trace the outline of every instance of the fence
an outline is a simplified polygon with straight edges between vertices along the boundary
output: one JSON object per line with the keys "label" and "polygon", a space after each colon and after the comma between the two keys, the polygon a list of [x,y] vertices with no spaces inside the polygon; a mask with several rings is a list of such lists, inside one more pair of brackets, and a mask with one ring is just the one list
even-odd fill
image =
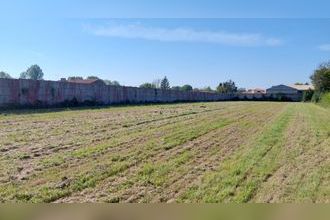
{"label": "fence", "polygon": [[0,107],[31,106],[59,106],[69,104],[103,104],[105,105],[127,103],[159,103],[182,102],[213,101],[221,101],[234,99],[237,96],[233,94],[223,94],[203,92],[187,92],[171,90],[152,89],[118,86],[111,86],[99,84],[80,84],[63,81],[42,81],[19,79],[0,79]]}

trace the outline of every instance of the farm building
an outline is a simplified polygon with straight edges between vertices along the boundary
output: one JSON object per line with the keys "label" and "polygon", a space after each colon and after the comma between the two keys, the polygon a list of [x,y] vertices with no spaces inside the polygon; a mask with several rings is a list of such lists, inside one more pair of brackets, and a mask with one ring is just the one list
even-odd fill
{"label": "farm building", "polygon": [[310,90],[314,90],[314,87],[310,85],[288,85],[290,86],[284,85],[276,85],[278,86],[274,86],[268,89],[267,90],[267,94],[300,94],[304,92],[305,91]]}

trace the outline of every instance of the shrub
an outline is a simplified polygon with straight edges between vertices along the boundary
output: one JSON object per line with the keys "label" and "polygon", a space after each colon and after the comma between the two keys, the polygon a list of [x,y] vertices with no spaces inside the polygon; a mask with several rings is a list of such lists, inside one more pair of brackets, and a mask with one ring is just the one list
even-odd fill
{"label": "shrub", "polygon": [[322,93],[318,91],[315,91],[312,97],[311,101],[314,102],[319,102],[321,97]]}
{"label": "shrub", "polygon": [[323,94],[322,94],[320,98],[320,102],[319,102],[321,106],[325,107],[330,108],[330,92],[327,93]]}
{"label": "shrub", "polygon": [[303,94],[302,101],[305,102],[311,101],[314,95],[314,91],[312,90],[306,90],[308,91],[304,91]]}

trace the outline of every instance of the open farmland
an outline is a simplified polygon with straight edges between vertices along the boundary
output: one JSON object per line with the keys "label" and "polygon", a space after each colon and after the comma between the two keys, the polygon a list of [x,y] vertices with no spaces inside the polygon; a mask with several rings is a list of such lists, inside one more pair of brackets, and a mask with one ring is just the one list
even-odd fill
{"label": "open farmland", "polygon": [[330,202],[330,110],[313,104],[257,102],[224,102],[222,103],[202,103],[117,107],[95,109],[20,111],[3,112],[0,117],[0,201],[63,202]]}

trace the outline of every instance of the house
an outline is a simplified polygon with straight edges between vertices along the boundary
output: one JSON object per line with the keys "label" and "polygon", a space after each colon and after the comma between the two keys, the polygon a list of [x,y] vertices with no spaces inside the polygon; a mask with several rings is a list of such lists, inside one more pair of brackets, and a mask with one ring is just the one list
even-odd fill
{"label": "house", "polygon": [[274,86],[268,89],[267,89],[266,93],[269,94],[301,94],[305,91],[310,90],[314,90],[314,87],[311,85],[276,85],[278,86]]}
{"label": "house", "polygon": [[256,88],[252,89],[248,89],[245,93],[244,91],[244,94],[266,94],[266,90],[261,88]]}
{"label": "house", "polygon": [[99,86],[105,85],[104,81],[99,79],[71,79],[67,80],[64,78],[63,78],[59,81],[63,82],[79,84],[90,85],[101,85]]}

